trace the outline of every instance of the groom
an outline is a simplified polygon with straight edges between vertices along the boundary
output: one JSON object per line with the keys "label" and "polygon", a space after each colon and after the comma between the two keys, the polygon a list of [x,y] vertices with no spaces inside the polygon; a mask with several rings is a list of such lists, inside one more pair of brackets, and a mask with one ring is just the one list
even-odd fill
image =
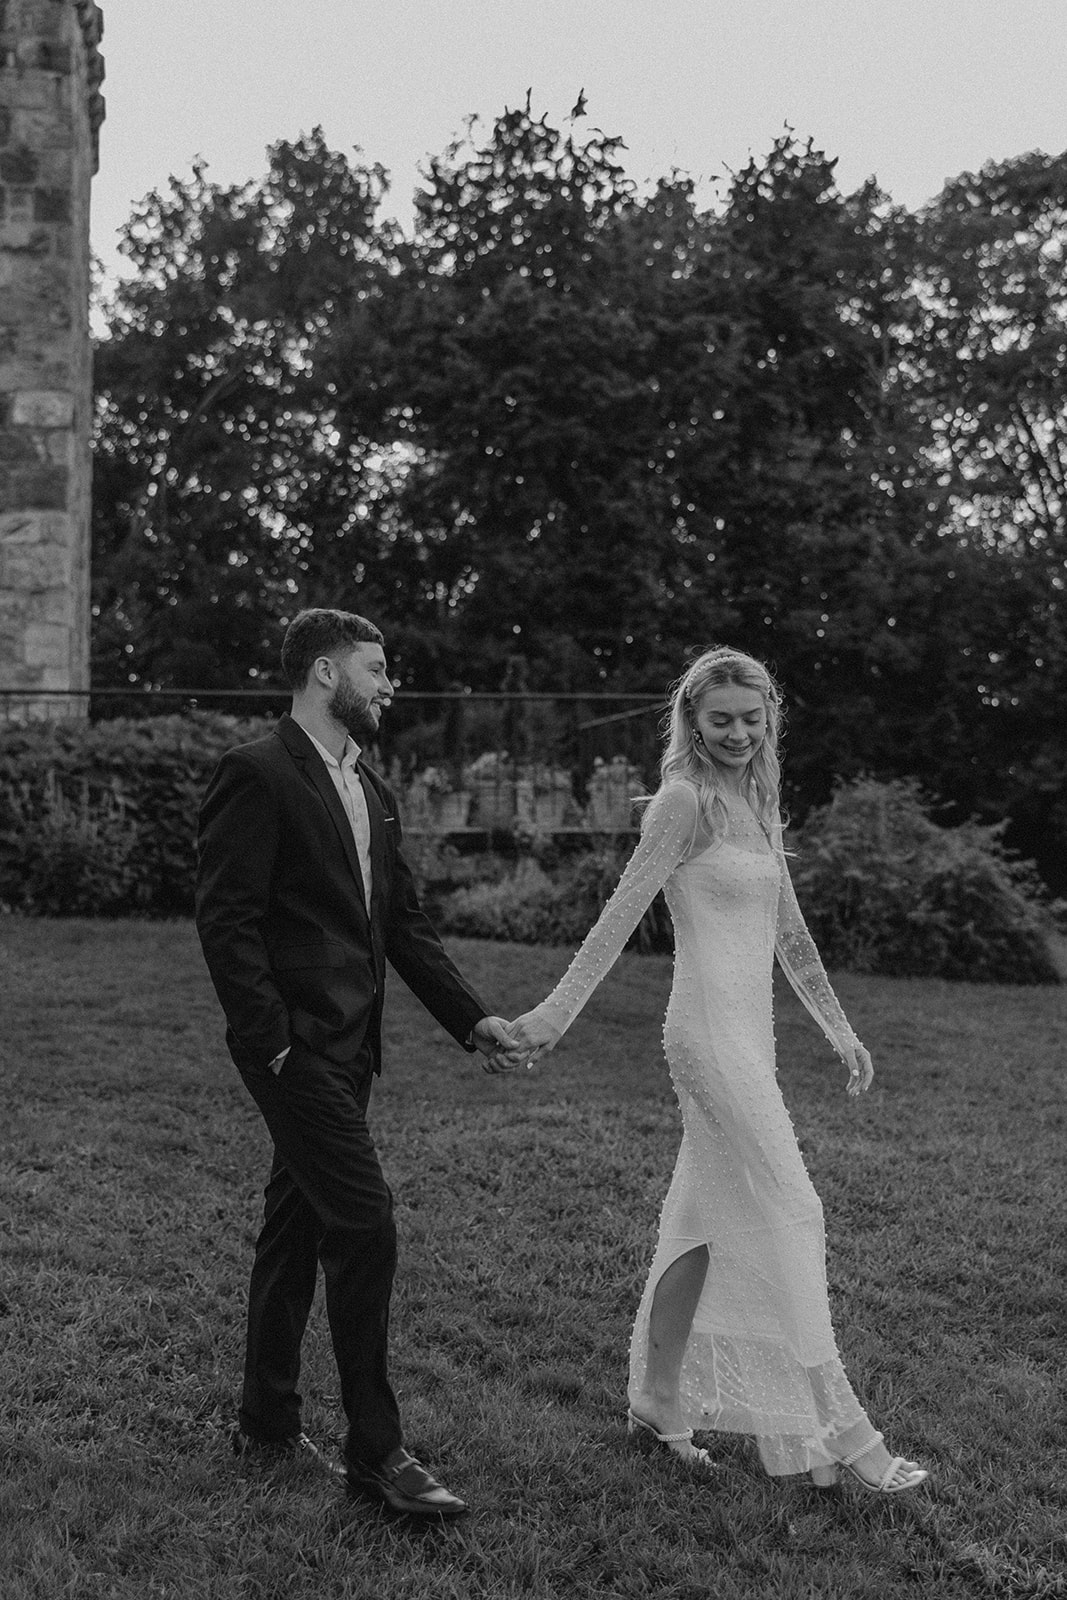
{"label": "groom", "polygon": [[387,959],[437,1020],[465,1049],[483,1052],[489,1072],[520,1064],[523,1053],[458,972],[422,910],[401,847],[398,809],[389,788],[360,759],[393,695],[380,631],[352,612],[318,609],[299,613],[285,635],[281,663],[293,693],[292,709],[266,737],[227,752],[210,782],[201,810],[196,915],[205,958],[226,1018],[229,1051],[271,1134],[275,1151],[250,1282],[244,1383],[235,1448],[238,1453],[318,1453],[301,1430],[300,1348],[321,1261],[330,1329],[348,1427],[345,1457],[349,1487],[398,1511],[423,1517],[457,1516],[467,1508],[404,1449],[398,1407],[387,1376],[387,1322],[397,1251],[392,1202],[365,1119],[373,1078],[381,1069],[381,1022]]}

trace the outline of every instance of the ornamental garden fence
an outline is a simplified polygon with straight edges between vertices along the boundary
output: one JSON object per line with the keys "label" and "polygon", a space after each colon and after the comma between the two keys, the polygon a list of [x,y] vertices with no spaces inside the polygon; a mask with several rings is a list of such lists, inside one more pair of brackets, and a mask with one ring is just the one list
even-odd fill
{"label": "ornamental garden fence", "polygon": [[[426,694],[400,690],[383,720],[379,742],[369,758],[403,794],[405,828],[416,833],[465,834],[536,833],[580,835],[631,831],[636,825],[634,799],[654,787],[663,704],[660,696],[604,692],[562,693],[443,691]],[[279,689],[106,689],[78,693],[0,690],[0,724],[73,717],[94,722],[214,710],[237,719],[274,718],[288,707],[288,693]]]}

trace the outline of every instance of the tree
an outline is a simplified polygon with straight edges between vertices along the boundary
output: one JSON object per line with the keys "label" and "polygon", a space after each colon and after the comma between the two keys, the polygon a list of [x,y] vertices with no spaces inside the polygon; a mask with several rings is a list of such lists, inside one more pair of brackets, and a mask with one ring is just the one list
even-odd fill
{"label": "tree", "polygon": [[264,182],[220,188],[198,163],[190,180],[172,179],[168,194],[151,193],[124,231],[123,250],[137,272],[116,289],[96,361],[98,408],[94,506],[94,674],[98,682],[136,681],[211,686],[240,684],[276,658],[278,627],[303,583],[307,552],[316,542],[327,543],[360,514],[359,493],[373,499],[377,473],[373,442],[355,438],[336,425],[323,401],[316,365],[338,301],[354,291],[372,294],[388,248],[375,232],[375,211],[385,185],[380,169],[355,168],[326,148],[318,129],[308,138],[273,146]]}
{"label": "tree", "polygon": [[913,366],[914,391],[931,421],[931,452],[953,487],[958,522],[1013,549],[1023,546],[1042,556],[1061,582],[1067,571],[1067,154],[1054,158],[1034,153],[955,178],[918,217],[913,308],[904,356]]}
{"label": "tree", "polygon": [[[366,425],[393,432],[409,463],[397,498],[401,519],[419,535],[401,554],[415,616],[409,615],[405,656],[413,661],[412,623],[422,618],[422,672],[496,687],[512,652],[523,649],[535,680],[563,687],[635,671],[625,652],[655,605],[654,568],[663,556],[649,544],[669,522],[669,496],[658,467],[663,441],[656,354],[624,237],[623,221],[641,210],[617,162],[618,142],[595,134],[582,142],[533,117],[528,107],[499,117],[485,145],[457,145],[432,163],[417,204],[415,237],[381,300],[357,304],[335,344],[338,370],[375,374],[372,396],[356,377],[345,396],[358,416],[371,400],[379,411]],[[687,188],[657,200],[662,214],[692,212]],[[354,352],[369,349],[377,358],[360,366]],[[645,299],[659,291],[655,271],[644,290]]]}
{"label": "tree", "polygon": [[943,541],[985,569],[982,594],[974,596],[968,622],[969,705],[961,707],[974,774],[973,801],[988,816],[1014,816],[1010,842],[1039,858],[1061,888],[1067,888],[1062,852],[1067,836],[1067,762],[1061,709],[1067,694],[1067,625],[1064,618],[1067,560],[1067,158],[1035,152],[955,178],[916,220],[912,298],[900,335],[900,365],[923,428],[922,451],[940,481]]}
{"label": "tree", "polygon": [[[432,164],[418,206],[414,241],[382,297],[359,303],[334,345],[340,369],[374,376],[372,394],[358,376],[341,396],[366,427],[408,445],[409,459],[398,497],[401,519],[420,534],[401,556],[436,655],[422,668],[496,686],[509,653],[521,646],[539,685],[603,682],[646,688],[679,670],[680,639],[695,646],[718,632],[765,650],[767,624],[789,616],[806,584],[814,601],[794,627],[823,658],[821,611],[846,609],[859,548],[866,557],[887,497],[869,472],[882,412],[887,294],[882,288],[883,203],[871,187],[848,201],[835,194],[832,163],[787,139],[736,179],[724,216],[697,213],[687,179],[664,180],[651,197],[638,198],[618,164],[618,141],[555,130],[526,107],[498,118],[484,144],[460,143]],[[851,631],[870,650],[869,607]]]}
{"label": "tree", "polygon": [[961,178],[917,218],[891,205],[872,183],[841,195],[831,159],[788,134],[734,177],[719,208],[699,212],[689,180],[675,173],[641,196],[626,177],[619,140],[535,117],[528,102],[453,145],[426,170],[410,239],[377,218],[386,178],[326,149],[320,134],[273,148],[264,182],[222,189],[203,170],[146,201],[126,232],[138,276],[117,291],[99,358],[94,653],[98,680],[230,685],[275,669],[279,629],[298,604],[346,604],[381,621],[406,685],[498,688],[519,657],[530,689],[662,690],[690,652],[718,639],[770,659],[792,699],[788,765],[795,813],[828,798],[835,777],[917,775],[959,813],[1014,814],[1026,849],[1067,836],[1064,620],[1064,181],[1067,158],[1028,157]]}

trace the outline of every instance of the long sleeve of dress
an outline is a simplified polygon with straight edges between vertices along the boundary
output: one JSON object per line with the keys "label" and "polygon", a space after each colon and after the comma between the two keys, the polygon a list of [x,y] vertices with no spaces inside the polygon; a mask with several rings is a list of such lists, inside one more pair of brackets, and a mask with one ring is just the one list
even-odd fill
{"label": "long sleeve of dress", "polygon": [[673,872],[692,850],[698,826],[698,801],[694,790],[686,783],[674,783],[659,791],[648,807],[640,840],[614,891],[556,988],[535,1010],[537,1015],[562,1033],[569,1026],[618,957],[645,910]]}
{"label": "long sleeve of dress", "polygon": [[[821,1028],[836,1051],[843,1057],[858,1042],[831,986],[814,941],[805,922],[791,882],[785,855],[780,853],[781,881],[778,906],[775,949],[778,960],[796,994]],[[780,852],[782,847],[782,831],[779,823],[775,830],[774,841]]]}

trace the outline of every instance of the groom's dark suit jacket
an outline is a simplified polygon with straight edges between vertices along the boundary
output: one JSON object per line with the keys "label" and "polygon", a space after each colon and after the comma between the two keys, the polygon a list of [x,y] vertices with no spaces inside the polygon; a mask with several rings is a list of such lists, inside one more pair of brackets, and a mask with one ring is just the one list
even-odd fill
{"label": "groom's dark suit jacket", "polygon": [[377,774],[358,762],[370,823],[372,898],[367,908],[358,857],[347,816],[324,762],[305,732],[287,715],[268,736],[227,752],[215,772],[201,807],[196,921],[209,970],[227,1020],[227,1044],[239,1068],[263,1068],[296,1039],[330,1059],[343,1064],[368,1051],[376,1071],[381,1071],[381,1020],[387,960],[441,1024],[466,1048],[471,1031],[488,1010],[451,962],[419,904],[412,876],[400,850],[401,828],[393,795]]}

